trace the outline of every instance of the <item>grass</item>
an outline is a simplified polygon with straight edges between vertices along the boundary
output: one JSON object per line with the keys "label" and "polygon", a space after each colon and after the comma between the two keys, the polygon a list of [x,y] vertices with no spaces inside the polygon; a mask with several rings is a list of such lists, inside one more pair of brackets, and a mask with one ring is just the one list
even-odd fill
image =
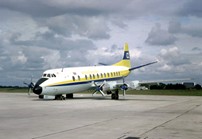
{"label": "grass", "polygon": [[[193,90],[132,90],[126,91],[126,94],[131,95],[163,95],[180,96],[202,96],[202,90],[195,90],[191,89]],[[26,88],[0,88],[0,92],[13,93],[27,93],[28,91],[28,89]],[[91,94],[93,91],[93,90],[91,91],[81,92],[87,94]],[[123,91],[120,91],[120,95],[122,92]]]}
{"label": "grass", "polygon": [[19,93],[19,92],[23,93],[27,93],[28,91],[28,89],[26,88],[0,88],[0,92],[13,93]]}
{"label": "grass", "polygon": [[139,94],[144,95],[165,95],[180,96],[202,96],[202,90],[132,90],[125,92],[128,94],[141,95]]}

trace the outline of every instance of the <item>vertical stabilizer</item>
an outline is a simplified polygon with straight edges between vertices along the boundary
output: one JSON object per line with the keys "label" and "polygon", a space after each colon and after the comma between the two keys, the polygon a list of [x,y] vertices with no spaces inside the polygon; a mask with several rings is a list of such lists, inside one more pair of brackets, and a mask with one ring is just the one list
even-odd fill
{"label": "vertical stabilizer", "polygon": [[128,45],[129,44],[125,43],[124,48],[124,52],[123,59],[120,61],[112,65],[117,66],[124,66],[130,68],[131,68],[130,57]]}

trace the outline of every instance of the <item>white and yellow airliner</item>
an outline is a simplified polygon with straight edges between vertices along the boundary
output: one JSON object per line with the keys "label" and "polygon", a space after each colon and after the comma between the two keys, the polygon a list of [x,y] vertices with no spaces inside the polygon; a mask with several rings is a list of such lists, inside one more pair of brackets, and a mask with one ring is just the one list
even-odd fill
{"label": "white and yellow airliner", "polygon": [[73,97],[73,93],[85,91],[95,89],[94,93],[98,92],[102,94],[104,96],[107,94],[111,94],[111,98],[114,99],[119,99],[119,93],[118,95],[119,90],[123,90],[123,95],[125,95],[125,90],[127,90],[129,86],[130,85],[125,83],[124,78],[128,76],[132,70],[136,69],[156,63],[156,61],[135,67],[131,67],[130,57],[128,45],[129,44],[125,43],[124,48],[124,52],[123,59],[120,61],[112,65],[108,66],[99,66],[77,67],[73,67],[54,69],[46,70],[43,74],[41,78],[35,84],[31,82],[29,86],[35,94],[39,95],[40,98],[48,98],[46,97],[51,96],[55,99],[60,100],[65,99],[64,95],[66,94],[66,98],[74,98]]}

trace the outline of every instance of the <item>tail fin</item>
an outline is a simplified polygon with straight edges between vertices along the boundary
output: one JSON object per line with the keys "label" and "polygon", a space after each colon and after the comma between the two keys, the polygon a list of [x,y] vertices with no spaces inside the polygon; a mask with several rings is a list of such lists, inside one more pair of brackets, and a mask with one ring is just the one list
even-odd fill
{"label": "tail fin", "polygon": [[112,65],[117,66],[124,66],[130,68],[131,68],[130,56],[129,51],[128,45],[129,44],[125,43],[124,48],[124,55],[122,60]]}

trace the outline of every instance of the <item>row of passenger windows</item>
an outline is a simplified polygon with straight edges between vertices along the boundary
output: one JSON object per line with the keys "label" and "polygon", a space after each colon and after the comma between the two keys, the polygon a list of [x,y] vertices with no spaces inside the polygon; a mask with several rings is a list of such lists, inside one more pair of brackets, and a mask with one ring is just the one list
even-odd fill
{"label": "row of passenger windows", "polygon": [[[96,79],[94,78],[100,79],[109,77],[113,77],[120,76],[120,72],[110,72],[112,73],[107,73],[93,74],[85,75],[85,79],[87,80],[92,79]],[[72,80],[75,81],[76,80],[76,76],[72,76]],[[78,80],[80,80],[80,76],[78,74],[77,78],[78,76]]]}
{"label": "row of passenger windows", "polygon": [[42,78],[43,77],[49,78],[52,77],[56,77],[56,75],[54,74],[43,74]]}

